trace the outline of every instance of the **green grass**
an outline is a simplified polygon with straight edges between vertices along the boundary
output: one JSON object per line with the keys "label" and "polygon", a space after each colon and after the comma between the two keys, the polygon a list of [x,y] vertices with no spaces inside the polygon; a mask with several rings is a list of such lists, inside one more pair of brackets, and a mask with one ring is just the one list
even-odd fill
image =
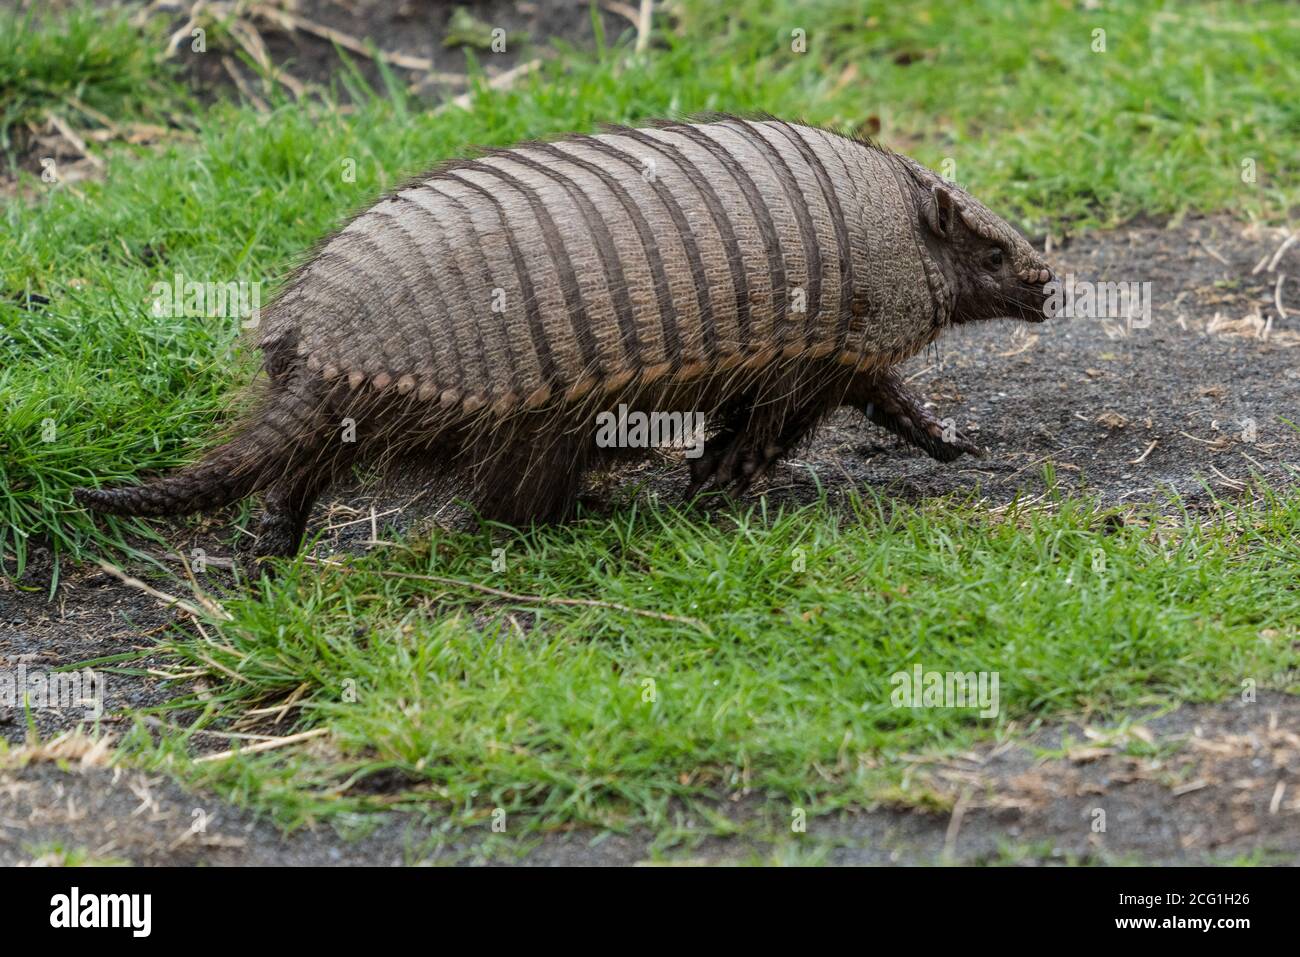
{"label": "green grass", "polygon": [[[507,572],[491,573],[489,535],[439,535],[359,559],[347,572],[295,564],[253,596],[222,598],[235,619],[171,638],[168,653],[210,675],[213,698],[193,704],[207,728],[303,689],[286,726],[330,730],[306,747],[200,766],[187,761],[188,737],[138,728],[126,743],[135,755],[299,822],[324,815],[342,821],[381,802],[363,788],[380,774],[456,827],[481,824],[496,806],[532,824],[653,822],[666,836],[677,832],[671,801],[697,802],[714,828],[727,829],[705,799],[746,794],[770,803],[777,821],[798,801],[817,811],[866,802],[897,787],[897,754],[924,747],[953,746],[1052,716],[1230,696],[1244,676],[1271,683],[1295,662],[1296,589],[1285,548],[1300,527],[1300,500],[1264,492],[1259,504],[1208,520],[1122,525],[1067,497],[1047,511],[990,515],[960,502],[896,508],[872,501],[779,514],[739,513],[717,522],[656,506],[509,540]],[[193,460],[253,365],[233,320],[152,315],[151,287],[178,274],[201,281],[275,281],[333,224],[409,174],[468,147],[701,110],[760,110],[866,131],[934,166],[952,158],[957,179],[1026,228],[1111,224],[1136,215],[1225,209],[1278,220],[1300,203],[1295,144],[1300,127],[1300,32],[1289,4],[1126,4],[1121,11],[1076,9],[1076,4],[858,4],[843,0],[724,12],[696,2],[643,58],[612,41],[594,53],[568,50],[513,92],[480,91],[473,110],[436,113],[397,94],[371,95],[346,73],[352,112],[270,98],[271,114],[223,101],[185,118],[198,138],[111,156],[106,180],[69,187],[31,182],[36,198],[6,203],[0,233],[0,558],[6,574],[22,575],[33,539],[71,560],[124,550],[152,525],[92,518],[71,503],[72,486],[114,483]],[[183,91],[148,58],[159,42],[80,15],[17,33],[0,21],[0,87],[6,128],[76,98],[117,122],[182,101]],[[889,706],[889,675],[919,661],[929,670],[999,671],[1003,710],[995,722],[952,711],[900,711]],[[602,608],[493,600],[472,589],[401,576],[432,574],[550,598],[587,598],[702,621],[708,629]],[[794,28],[807,30],[808,52],[790,52]],[[1107,52],[1090,50],[1094,28],[1107,30]],[[1242,182],[1242,160],[1254,160],[1258,182]]]}
{"label": "green grass", "polygon": [[[699,15],[691,34],[723,33],[730,56],[767,60],[802,77],[805,100],[773,106],[858,127],[870,116],[879,121],[879,138],[934,167],[951,158],[956,179],[1028,222],[1115,222],[1138,215],[1231,207],[1256,216],[1297,206],[1300,157],[1292,147],[1300,131],[1300,101],[1290,93],[1300,80],[1300,20],[1290,4],[1179,3],[1135,2],[1088,10],[1082,4],[1015,2],[972,4],[789,2],[754,5],[764,10],[718,21],[713,13]],[[808,54],[787,53],[794,28],[807,30]],[[1256,183],[1242,182],[1242,161],[1254,160]],[[1093,52],[1094,30],[1105,30],[1105,52]]]}
{"label": "green grass", "polygon": [[[1228,507],[1206,518],[1129,515],[1128,523],[1067,497],[1042,510],[1015,507],[997,516],[951,501],[917,509],[875,499],[768,514],[762,508],[707,517],[660,507],[528,534],[440,534],[330,568],[298,561],[275,583],[223,603],[231,616],[208,641],[186,633],[166,646],[178,668],[227,676],[213,695],[175,703],[202,713],[195,730],[294,698],[292,727],[328,727],[328,747],[199,765],[198,781],[275,809],[294,822],[376,807],[367,781],[376,774],[406,793],[406,801],[466,826],[489,823],[494,808],[533,825],[671,823],[670,802],[751,795],[759,802],[818,813],[888,791],[907,752],[953,746],[1060,714],[1082,715],[1233,695],[1249,677],[1262,687],[1285,686],[1300,656],[1295,643],[1300,600],[1286,543],[1300,525],[1300,502],[1266,495],[1257,506]],[[891,675],[919,664],[927,671],[998,672],[1000,713],[984,720],[969,709],[898,709],[891,701]],[[458,581],[549,599],[590,599],[702,624],[615,609],[499,599]],[[184,739],[155,744],[142,727],[133,744],[158,762],[181,761]],[[506,548],[507,568],[492,572],[492,548]]]}
{"label": "green grass", "polygon": [[159,54],[165,44],[156,20],[142,29],[131,24],[128,10],[96,10],[88,5],[72,9],[55,19],[53,27],[37,18],[34,11],[22,14],[12,9],[0,10],[0,154],[8,154],[28,136],[27,123],[43,125],[52,111],[76,129],[101,128],[105,117],[115,122],[145,121],[164,122],[166,107],[180,105],[180,94]]}
{"label": "green grass", "polygon": [[56,842],[51,842],[32,846],[24,846],[24,852],[31,856],[33,864],[56,867],[117,867],[130,866],[130,862],[120,858],[98,856],[85,847],[68,847]]}

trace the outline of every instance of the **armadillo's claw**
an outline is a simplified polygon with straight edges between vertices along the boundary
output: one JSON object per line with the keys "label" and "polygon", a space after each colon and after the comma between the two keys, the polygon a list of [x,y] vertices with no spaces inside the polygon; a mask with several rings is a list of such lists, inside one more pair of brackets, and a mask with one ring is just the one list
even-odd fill
{"label": "armadillo's claw", "polygon": [[766,438],[742,431],[726,430],[708,444],[714,445],[714,451],[708,451],[690,463],[692,480],[687,489],[687,499],[692,498],[705,487],[725,492],[734,498],[740,498],[777,463],[789,455],[806,437],[818,418],[816,414],[804,412],[791,418],[776,437]]}
{"label": "armadillo's claw", "polygon": [[965,435],[958,433],[952,441],[946,442],[941,439],[935,444],[950,446],[958,455],[964,453],[980,459],[986,458],[988,453],[985,448],[968,439]]}
{"label": "armadillo's claw", "polygon": [[690,462],[691,481],[686,489],[686,498],[690,500],[704,490],[726,490],[736,482],[740,476],[739,460],[745,448],[742,437],[732,434],[719,436],[714,442],[715,448],[711,451],[706,448],[702,455]]}

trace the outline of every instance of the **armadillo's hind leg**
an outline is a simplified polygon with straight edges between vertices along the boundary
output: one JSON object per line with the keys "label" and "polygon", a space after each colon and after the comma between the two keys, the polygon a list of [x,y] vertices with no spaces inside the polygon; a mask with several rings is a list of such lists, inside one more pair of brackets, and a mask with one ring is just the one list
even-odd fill
{"label": "armadillo's hind leg", "polygon": [[952,461],[964,453],[982,457],[984,451],[966,436],[945,424],[923,406],[921,400],[906,389],[898,375],[892,371],[859,377],[851,383],[846,402],[856,407],[875,424],[895,434],[940,462]]}
{"label": "armadillo's hind leg", "polygon": [[250,550],[253,558],[292,557],[300,548],[313,504],[319,495],[356,460],[358,446],[342,428],[334,428],[322,409],[311,432],[304,436],[294,450],[288,466],[266,488],[263,495],[263,510],[255,529],[255,542]]}
{"label": "armadillo's hind leg", "polygon": [[591,439],[577,434],[550,435],[548,430],[529,430],[514,434],[504,443],[497,442],[475,448],[472,498],[480,514],[487,519],[522,528],[534,523],[560,522],[572,515],[591,457]]}
{"label": "armadillo's hind leg", "polygon": [[[291,366],[283,370],[270,369],[274,390],[298,395],[297,407],[303,411],[298,420],[284,428],[285,449],[280,470],[270,477],[263,491],[263,510],[255,529],[255,540],[249,550],[254,558],[292,557],[300,548],[312,507],[319,494],[356,459],[356,435],[342,428],[339,421],[346,421],[334,406],[328,388],[323,382],[299,367]],[[348,410],[359,418],[361,413]]]}
{"label": "armadillo's hind leg", "polygon": [[757,409],[741,409],[731,413],[719,435],[706,444],[706,452],[690,464],[692,479],[687,491],[688,499],[706,486],[741,496],[777,462],[786,457],[805,440],[827,412],[825,402],[814,399],[800,404],[779,404]]}
{"label": "armadillo's hind leg", "polygon": [[263,495],[263,510],[255,531],[255,543],[251,551],[253,558],[293,557],[301,546],[312,504],[327,482],[309,468],[301,468],[270,484]]}

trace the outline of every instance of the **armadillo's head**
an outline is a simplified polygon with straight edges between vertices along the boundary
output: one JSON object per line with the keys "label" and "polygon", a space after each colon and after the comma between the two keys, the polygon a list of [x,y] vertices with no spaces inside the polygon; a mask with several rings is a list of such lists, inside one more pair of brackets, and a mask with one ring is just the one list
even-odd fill
{"label": "armadillo's head", "polygon": [[1014,318],[1037,323],[1047,318],[1048,285],[1057,278],[1049,264],[1013,227],[959,187],[945,181],[932,172],[908,160],[918,186],[918,213],[928,246],[949,285],[950,299],[949,322],[960,323],[985,319]]}

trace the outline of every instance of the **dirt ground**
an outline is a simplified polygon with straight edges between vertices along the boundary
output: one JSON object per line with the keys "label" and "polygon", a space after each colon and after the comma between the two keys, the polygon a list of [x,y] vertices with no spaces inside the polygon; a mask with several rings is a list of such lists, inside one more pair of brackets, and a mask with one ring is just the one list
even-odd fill
{"label": "dirt ground", "polygon": [[[139,21],[152,20],[169,38],[160,48],[200,104],[207,105],[222,96],[241,99],[265,109],[275,92],[301,102],[327,96],[347,108],[353,96],[347,81],[355,72],[369,88],[382,94],[388,87],[376,56],[382,57],[395,83],[428,108],[468,92],[471,58],[487,83],[526,73],[551,54],[555,40],[580,48],[592,48],[597,40],[589,0],[269,0],[255,4],[240,0],[205,0],[195,21],[189,16],[195,0],[89,0],[95,7],[127,7]],[[103,176],[103,168],[52,123],[35,123],[12,130],[13,157],[0,156],[0,197],[30,198],[31,191],[18,184],[16,169],[39,176],[43,157],[56,158],[64,183]],[[128,124],[112,135],[101,129],[81,131],[85,139],[105,144],[159,145],[190,130],[189,117],[178,114],[162,117],[164,124]],[[600,4],[595,13],[607,45],[634,31],[630,8]],[[0,0],[0,10],[33,15],[37,22],[87,0]],[[276,80],[263,80],[254,64],[275,64]],[[196,51],[192,32],[195,24],[206,30],[203,49]],[[500,43],[493,48],[491,30],[505,31]],[[235,24],[225,29],[213,28],[213,20]],[[339,49],[352,66],[344,66]],[[85,118],[73,117],[75,127]]]}
{"label": "dirt ground", "polygon": [[[1300,244],[1283,249],[1284,233],[1215,217],[1175,225],[1143,224],[1076,237],[1051,254],[1059,272],[1087,280],[1150,281],[1150,325],[1074,317],[1036,326],[993,324],[960,330],[908,366],[914,387],[989,449],[987,458],[939,465],[864,423],[855,413],[842,413],[809,449],[774,473],[766,491],[774,500],[807,501],[821,485],[833,499],[854,487],[871,486],[914,501],[958,491],[982,496],[991,507],[1043,493],[1042,468],[1052,463],[1059,480],[1111,503],[1159,502],[1169,488],[1193,505],[1242,494],[1253,473],[1278,487],[1297,482],[1300,433],[1286,424],[1300,412],[1300,292],[1279,276],[1300,273]],[[1224,860],[1247,855],[1300,864],[1299,700],[1265,695],[1258,704],[1191,705],[1127,731],[1156,758],[1135,758],[1103,732],[1061,726],[960,759],[918,762],[914,780],[920,806],[937,800],[942,812],[886,808],[810,819],[818,856],[840,863],[1074,859],[1168,861]],[[54,844],[141,863],[399,863],[426,860],[427,837],[412,821],[389,822],[359,841],[345,842],[327,828],[282,836],[270,825],[209,797],[190,795],[160,777],[104,767],[98,754],[86,767],[38,760],[0,773],[0,861],[32,861]],[[142,647],[174,617],[156,601],[95,568],[69,569],[53,602],[46,600],[47,563],[38,553],[22,589],[0,580],[0,659],[9,667],[49,668]],[[333,529],[318,546],[324,551],[364,549],[372,523],[415,532],[430,521],[455,521],[438,497],[400,486],[339,489],[318,509],[314,525]],[[529,863],[631,863],[657,856],[648,837],[570,833],[545,837],[523,859]],[[679,496],[686,480],[683,465],[659,460],[591,490],[595,508],[641,482],[644,494]],[[670,850],[667,856],[702,861],[748,860],[791,851],[743,836]],[[170,695],[153,676],[112,675],[105,705],[110,715],[163,700]],[[219,557],[228,531],[219,522],[174,529],[177,550],[200,544]],[[70,730],[81,715],[45,710],[33,715],[44,740]],[[17,745],[27,733],[23,717],[0,708],[0,735]],[[435,860],[476,860],[486,846],[441,848]],[[1056,749],[1066,733],[1086,745],[1043,761],[1037,749]],[[203,809],[207,832],[190,834],[195,807]],[[1097,807],[1108,815],[1105,833],[1091,830]]]}
{"label": "dirt ground", "polygon": [[[383,76],[374,59],[349,45],[349,39],[369,41],[390,56],[388,63],[396,79],[410,91],[433,102],[465,91],[470,56],[490,79],[545,53],[551,38],[559,38],[580,48],[592,46],[595,40],[590,3],[579,0],[306,0],[284,5],[289,16],[251,12],[247,20],[260,36],[269,59],[288,74],[291,81],[327,88],[343,74],[335,47],[336,39],[373,90],[384,90]],[[184,43],[176,56],[199,97],[207,98],[213,90],[241,83],[255,91],[259,82],[237,64],[234,72],[218,57],[195,53]],[[597,14],[609,44],[634,26],[629,19],[602,6]],[[504,30],[503,48],[494,49],[489,45],[491,29]],[[340,84],[335,89],[343,103],[348,101],[348,90]],[[429,69],[409,69],[417,61],[424,61]],[[456,12],[459,7],[471,16],[472,22]],[[178,16],[174,23],[177,29],[186,22]],[[471,41],[462,45],[454,42],[457,37]],[[328,31],[337,31],[347,38],[342,40]]]}
{"label": "dirt ground", "polygon": [[935,810],[883,805],[848,814],[808,815],[807,831],[776,841],[751,835],[764,823],[768,834],[780,834],[783,822],[760,821],[757,810],[742,803],[730,811],[741,827],[738,837],[690,839],[691,818],[681,818],[682,840],[672,847],[656,847],[648,833],[615,834],[569,831],[508,843],[493,836],[435,848],[430,825],[394,816],[360,839],[343,839],[327,827],[282,834],[270,824],[208,796],[188,793],[160,775],[106,766],[107,753],[77,738],[16,754],[0,766],[0,865],[59,863],[74,851],[95,862],[146,865],[397,865],[451,863],[555,865],[624,865],[657,862],[702,864],[801,861],[846,865],[930,864],[1201,863],[1249,861],[1266,864],[1300,864],[1297,816],[1300,812],[1300,700],[1266,693],[1255,703],[1184,707],[1173,713],[1114,727],[1068,725],[939,760],[917,756],[904,799]]}

